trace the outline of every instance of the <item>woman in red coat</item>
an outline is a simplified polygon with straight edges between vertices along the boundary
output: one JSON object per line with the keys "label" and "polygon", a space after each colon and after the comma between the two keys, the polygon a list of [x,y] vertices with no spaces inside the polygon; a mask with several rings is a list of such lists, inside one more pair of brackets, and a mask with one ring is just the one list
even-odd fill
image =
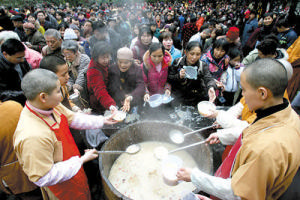
{"label": "woman in red coat", "polygon": [[102,113],[106,110],[110,110],[113,111],[117,110],[115,101],[113,99],[109,94],[107,90],[108,80],[108,69],[110,64],[111,56],[111,52],[112,50],[107,42],[97,42],[94,46],[92,53],[92,58],[88,67],[87,74],[87,85],[88,91],[90,98],[90,105],[93,110],[93,112],[98,113]]}

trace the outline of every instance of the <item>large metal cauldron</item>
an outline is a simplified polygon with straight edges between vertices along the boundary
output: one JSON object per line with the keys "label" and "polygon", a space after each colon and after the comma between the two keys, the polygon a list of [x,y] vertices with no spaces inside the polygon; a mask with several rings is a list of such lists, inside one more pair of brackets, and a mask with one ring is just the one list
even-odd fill
{"label": "large metal cauldron", "polygon": [[[132,124],[120,130],[109,138],[103,146],[101,150],[125,150],[127,146],[137,143],[148,141],[158,141],[171,143],[169,136],[169,132],[172,130],[177,129],[185,133],[193,130],[185,126],[177,125],[172,123],[156,121],[145,121]],[[119,155],[109,154],[102,154],[99,158],[99,164],[100,170],[102,177],[102,182],[106,199],[113,200],[125,199],[127,200],[129,199],[116,190],[108,180],[109,173],[112,166]],[[186,150],[195,160],[197,163],[199,168],[204,172],[211,173],[213,168],[212,153],[209,147],[205,145],[200,145]],[[199,134],[195,134],[189,136],[185,138],[185,142],[179,146],[182,146],[203,140],[204,138]]]}

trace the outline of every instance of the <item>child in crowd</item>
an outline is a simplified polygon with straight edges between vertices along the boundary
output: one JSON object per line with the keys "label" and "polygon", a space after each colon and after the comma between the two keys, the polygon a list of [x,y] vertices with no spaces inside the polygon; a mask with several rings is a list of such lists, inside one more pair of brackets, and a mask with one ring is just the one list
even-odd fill
{"label": "child in crowd", "polygon": [[240,84],[240,76],[244,68],[244,66],[241,62],[241,53],[239,49],[235,48],[229,50],[228,55],[230,57],[229,66],[227,69],[227,71],[222,74],[221,81],[225,86],[223,93],[222,91],[224,99],[226,100],[224,104],[226,106],[232,106],[233,104],[234,97],[235,93],[238,89]]}

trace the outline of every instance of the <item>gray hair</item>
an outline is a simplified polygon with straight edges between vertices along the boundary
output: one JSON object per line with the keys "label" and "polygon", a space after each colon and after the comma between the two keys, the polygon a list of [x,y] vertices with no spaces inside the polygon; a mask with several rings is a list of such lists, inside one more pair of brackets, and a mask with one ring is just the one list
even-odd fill
{"label": "gray hair", "polygon": [[58,78],[56,74],[48,70],[44,69],[34,69],[26,74],[23,79],[21,83],[21,87],[24,93],[24,94],[28,100],[33,100],[42,92],[46,92],[44,93],[50,94],[54,91],[53,90],[57,88],[57,84]]}
{"label": "gray hair", "polygon": [[77,42],[73,40],[66,40],[62,42],[61,48],[62,52],[64,50],[69,50],[75,52],[73,53],[77,53],[79,48]]}
{"label": "gray hair", "polygon": [[21,41],[17,33],[13,31],[4,31],[0,32],[0,45],[4,43],[6,40],[11,39],[15,39]]}
{"label": "gray hair", "polygon": [[44,37],[48,36],[49,37],[53,37],[59,40],[60,38],[61,40],[61,35],[59,31],[55,29],[49,29],[44,33]]}
{"label": "gray hair", "polygon": [[282,98],[288,84],[288,78],[286,69],[284,65],[280,62],[274,59],[266,58],[262,59],[260,59],[248,66],[244,69],[244,73],[246,73],[246,79],[249,85],[250,84],[255,90],[259,87],[264,87],[270,90],[275,98]]}

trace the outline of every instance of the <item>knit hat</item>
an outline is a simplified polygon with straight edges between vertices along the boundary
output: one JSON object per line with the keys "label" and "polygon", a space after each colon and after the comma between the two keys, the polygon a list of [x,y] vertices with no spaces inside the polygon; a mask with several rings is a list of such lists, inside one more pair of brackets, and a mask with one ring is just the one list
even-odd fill
{"label": "knit hat", "polygon": [[239,28],[235,27],[230,27],[226,35],[229,39],[233,41],[237,39],[239,36]]}
{"label": "knit hat", "polygon": [[77,35],[75,33],[73,29],[69,28],[68,27],[65,31],[64,36],[64,40],[72,40],[77,39]]}
{"label": "knit hat", "polygon": [[117,51],[117,57],[118,59],[133,60],[133,53],[129,48],[125,47],[121,48]]}
{"label": "knit hat", "polygon": [[23,28],[26,29],[35,29],[35,28],[34,24],[30,23],[31,22],[27,22],[23,24]]}

